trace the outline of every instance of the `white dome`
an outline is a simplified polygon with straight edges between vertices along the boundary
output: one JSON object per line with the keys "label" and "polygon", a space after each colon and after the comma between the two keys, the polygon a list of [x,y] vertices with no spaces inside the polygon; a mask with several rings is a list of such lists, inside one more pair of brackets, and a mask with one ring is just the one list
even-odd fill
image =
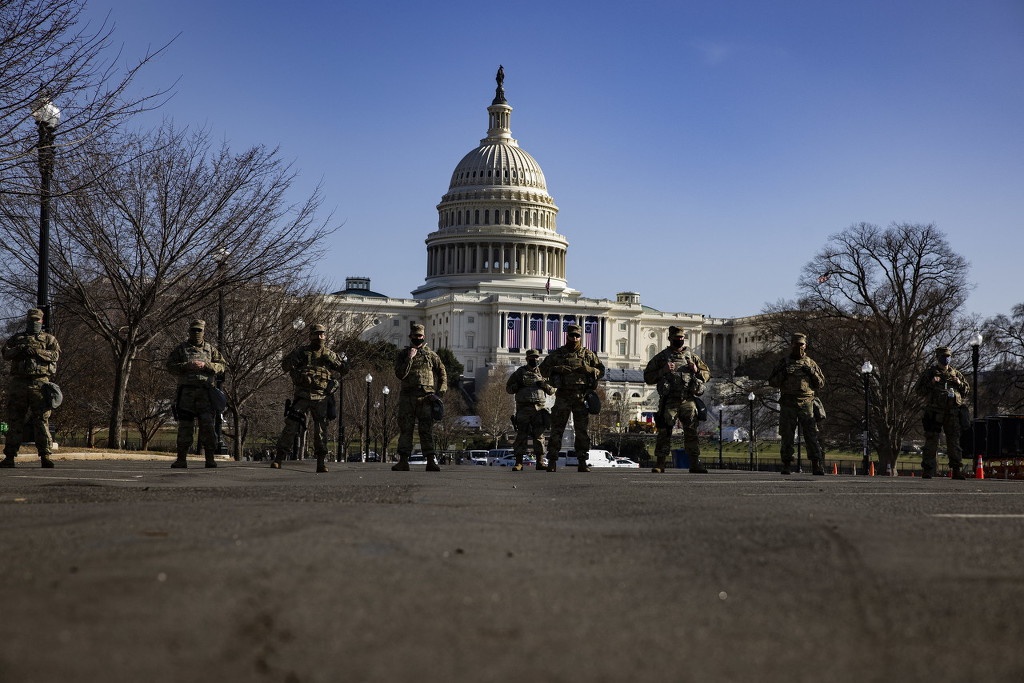
{"label": "white dome", "polygon": [[427,236],[427,274],[425,283],[412,293],[418,298],[429,298],[449,292],[482,289],[493,291],[542,291],[546,293],[567,291],[565,279],[565,258],[568,242],[556,229],[557,207],[547,190],[545,177],[537,161],[512,138],[510,126],[511,107],[504,98],[503,72],[499,72],[497,95],[488,108],[489,123],[487,135],[477,147],[464,156],[453,171],[448,190],[437,206],[438,218],[437,230]]}

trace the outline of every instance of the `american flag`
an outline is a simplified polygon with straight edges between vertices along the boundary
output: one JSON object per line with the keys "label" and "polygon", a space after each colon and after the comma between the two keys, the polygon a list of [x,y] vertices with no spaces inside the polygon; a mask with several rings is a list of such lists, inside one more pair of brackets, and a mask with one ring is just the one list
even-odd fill
{"label": "american flag", "polygon": [[522,326],[519,314],[509,314],[506,329],[507,329],[506,344],[507,348],[511,351],[518,351],[520,347],[522,336]]}
{"label": "american flag", "polygon": [[558,316],[554,315],[549,315],[546,324],[546,335],[547,339],[545,348],[550,349],[555,349],[562,345],[561,329],[558,320]]}
{"label": "american flag", "polygon": [[596,318],[588,317],[584,325],[584,338],[583,342],[585,347],[597,353],[598,349],[599,339],[599,324]]}
{"label": "american flag", "polygon": [[542,314],[532,314],[530,318],[530,336],[530,346],[535,349],[544,350],[544,323]]}

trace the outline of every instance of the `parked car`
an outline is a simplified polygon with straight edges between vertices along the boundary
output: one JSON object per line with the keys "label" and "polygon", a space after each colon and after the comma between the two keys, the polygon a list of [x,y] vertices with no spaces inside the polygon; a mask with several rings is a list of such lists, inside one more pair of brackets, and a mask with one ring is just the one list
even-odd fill
{"label": "parked car", "polygon": [[[616,460],[609,451],[598,449],[592,449],[588,450],[587,463],[589,467],[617,467]],[[574,451],[568,450],[561,450],[557,462],[557,467],[574,466],[578,466],[578,460]]]}
{"label": "parked car", "polygon": [[422,453],[414,453],[409,456],[408,461],[410,465],[427,465],[427,460],[426,456]]}
{"label": "parked car", "polygon": [[368,454],[364,453],[350,453],[347,457],[348,462],[380,462],[380,456],[374,451],[370,451]]}
{"label": "parked car", "polygon": [[[516,463],[516,459],[514,455],[506,455],[495,460],[494,465],[504,467],[513,467]],[[535,459],[528,455],[525,455],[523,461],[524,467],[529,466],[533,467],[536,463]]]}
{"label": "parked car", "polygon": [[495,461],[500,458],[514,454],[512,449],[504,448],[506,449],[491,449],[488,453],[487,459],[489,465],[495,465]]}
{"label": "parked car", "polygon": [[487,466],[488,462],[488,451],[484,450],[468,450],[464,452],[462,464],[481,465]]}
{"label": "parked car", "polygon": [[637,462],[630,459],[621,457],[617,457],[615,460],[615,467],[626,468],[639,469],[640,465]]}

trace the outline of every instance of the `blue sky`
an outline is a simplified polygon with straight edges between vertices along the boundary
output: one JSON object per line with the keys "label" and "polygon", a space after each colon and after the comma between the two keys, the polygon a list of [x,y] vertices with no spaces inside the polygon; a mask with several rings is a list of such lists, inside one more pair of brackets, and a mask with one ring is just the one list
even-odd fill
{"label": "blue sky", "polygon": [[497,65],[504,64],[513,135],[540,163],[559,211],[558,229],[569,241],[568,284],[590,297],[614,299],[616,291],[639,291],[644,303],[659,309],[728,317],[756,314],[766,303],[793,297],[799,272],[832,234],[860,221],[935,223],[972,265],[969,310],[988,317],[1024,301],[1020,264],[1024,250],[1024,6],[1020,0],[697,1],[683,0],[494,3],[350,0],[276,2],[91,0],[89,14],[100,18],[109,11],[126,61],[179,35],[166,53],[146,72],[144,85],[165,86],[180,78],[171,101],[140,123],[170,118],[179,126],[205,127],[238,149],[255,144],[276,145],[300,173],[296,197],[320,181],[337,225],[321,274],[337,288],[351,275],[370,276],[373,289],[402,298],[425,280],[424,237],[436,227],[436,208],[457,162],[485,136]]}

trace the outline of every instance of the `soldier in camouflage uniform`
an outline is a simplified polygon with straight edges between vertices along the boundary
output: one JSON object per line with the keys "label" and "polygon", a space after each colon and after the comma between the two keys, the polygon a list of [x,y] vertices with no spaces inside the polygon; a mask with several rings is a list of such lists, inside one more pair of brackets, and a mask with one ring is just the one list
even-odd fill
{"label": "soldier in camouflage uniform", "polygon": [[795,433],[798,423],[806,445],[814,475],[824,475],[823,456],[813,409],[815,393],[825,385],[824,375],[816,363],[806,355],[806,335],[801,333],[792,334],[790,353],[779,360],[770,374],[768,381],[770,386],[780,389],[780,405],[779,428],[781,440],[780,456],[782,463],[781,474],[790,475],[793,461]]}
{"label": "soldier in camouflage uniform", "polygon": [[165,366],[168,371],[177,377],[178,383],[174,412],[178,424],[177,439],[177,456],[171,468],[187,468],[187,453],[192,446],[196,419],[199,423],[199,441],[205,451],[205,467],[210,468],[218,467],[214,458],[218,444],[216,420],[225,407],[223,394],[216,386],[217,376],[225,371],[226,364],[219,351],[211,344],[205,341],[205,321],[197,319],[189,323],[189,339],[181,343],[171,352]]}
{"label": "soldier in camouflage uniform", "polygon": [[951,351],[948,347],[942,346],[936,349],[936,363],[924,371],[915,384],[915,393],[925,399],[923,422],[925,441],[922,456],[922,478],[932,478],[936,472],[938,443],[941,433],[945,433],[948,463],[953,479],[964,479],[962,464],[960,409],[969,396],[971,388],[964,375],[950,365]]}
{"label": "soldier in camouflage uniform", "polygon": [[522,471],[524,455],[528,452],[531,438],[536,458],[536,470],[545,470],[543,433],[549,416],[544,408],[546,397],[554,393],[554,389],[545,379],[538,367],[540,352],[535,349],[529,349],[526,353],[527,364],[520,367],[511,374],[506,384],[507,393],[516,395],[516,412],[514,418],[516,436],[513,446],[516,463],[513,467],[512,471]]}
{"label": "soldier in camouflage uniform", "polygon": [[327,430],[334,393],[338,388],[338,381],[331,377],[333,371],[344,377],[349,368],[347,358],[340,356],[326,346],[326,327],[316,323],[310,327],[310,343],[294,348],[281,362],[282,369],[290,375],[294,386],[294,395],[286,416],[284,427],[277,442],[275,459],[271,463],[272,468],[279,469],[300,430],[304,427],[307,413],[311,416],[313,424],[313,445],[317,473],[328,472],[325,462],[328,450],[326,444]]}
{"label": "soldier in camouflage uniform", "polygon": [[540,365],[541,373],[550,378],[550,382],[556,391],[551,420],[551,431],[548,443],[547,472],[556,472],[556,465],[564,431],[571,415],[574,423],[575,449],[579,472],[590,472],[586,457],[591,446],[588,432],[589,418],[586,402],[586,395],[595,389],[598,381],[605,375],[605,367],[594,352],[582,346],[582,334],[580,326],[573,324],[566,327],[566,343],[549,354]]}
{"label": "soldier in camouflage uniform", "polygon": [[399,438],[397,448],[399,460],[391,469],[395,471],[409,471],[409,457],[412,453],[414,431],[417,425],[422,450],[427,460],[426,471],[441,471],[437,461],[432,429],[435,421],[433,410],[447,390],[447,373],[440,357],[425,344],[424,325],[412,323],[410,335],[410,345],[397,353],[394,366],[396,376],[401,382],[398,411]]}
{"label": "soldier in camouflage uniform", "polygon": [[42,331],[43,313],[40,309],[33,308],[28,310],[26,331],[12,336],[3,347],[3,358],[11,363],[8,391],[7,420],[9,427],[4,448],[5,457],[0,463],[0,467],[14,467],[26,427],[30,430],[35,442],[42,468],[51,468],[55,466],[49,457],[52,451],[52,440],[48,427],[48,421],[51,411],[51,403],[44,388],[55,373],[60,351],[57,339],[49,333]]}
{"label": "soldier in camouflage uniform", "polygon": [[708,366],[686,346],[686,331],[679,327],[669,326],[670,346],[653,357],[644,369],[644,381],[650,385],[656,385],[660,400],[655,420],[657,431],[655,450],[656,464],[651,471],[655,473],[664,473],[670,449],[673,429],[677,420],[682,424],[684,432],[684,446],[690,458],[689,472],[694,473],[708,473],[700,460],[700,451],[697,427],[698,407],[695,399],[703,393],[705,383],[711,378]]}

